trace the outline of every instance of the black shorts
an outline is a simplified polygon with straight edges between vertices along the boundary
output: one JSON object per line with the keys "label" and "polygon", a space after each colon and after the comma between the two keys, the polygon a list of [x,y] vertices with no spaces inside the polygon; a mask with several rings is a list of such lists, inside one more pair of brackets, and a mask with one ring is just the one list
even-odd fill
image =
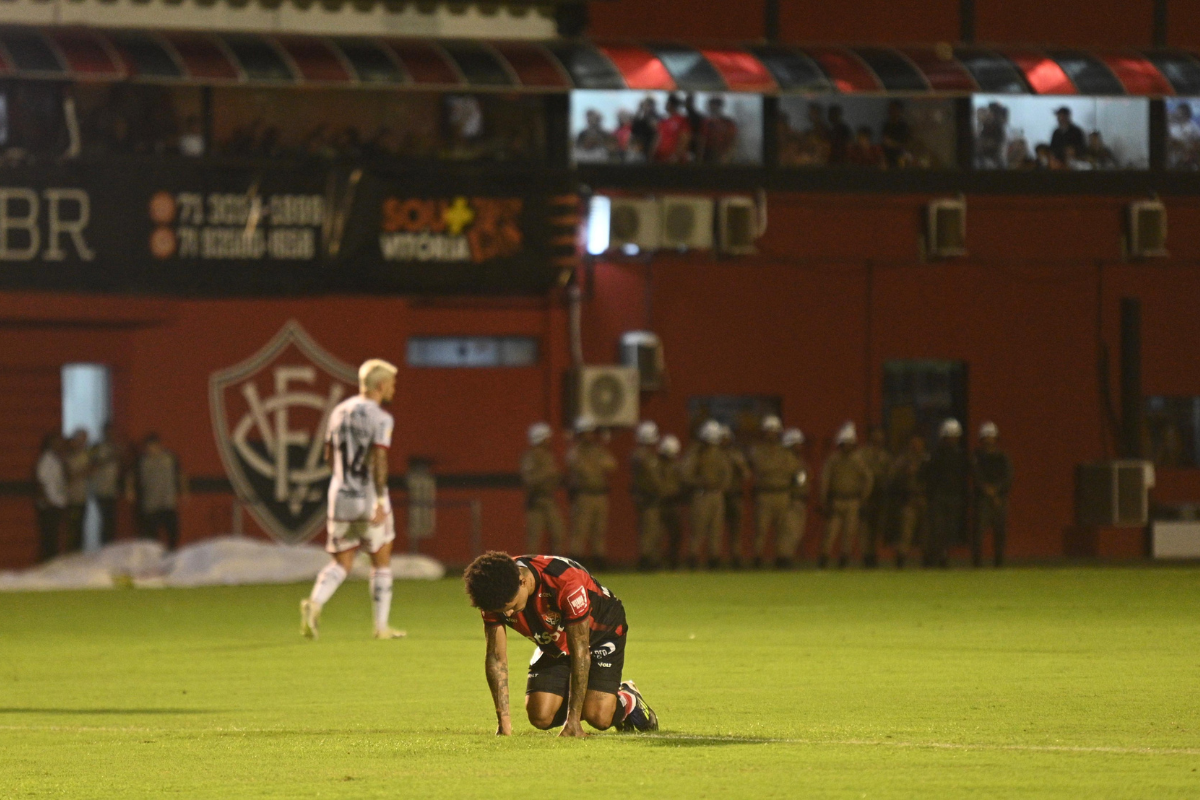
{"label": "black shorts", "polygon": [[[604,637],[591,645],[591,661],[588,684],[588,690],[616,695],[620,687],[625,651],[626,635]],[[565,655],[552,656],[539,649],[537,658],[530,664],[526,693],[544,692],[554,694],[564,698],[568,697],[570,685],[571,671],[570,657]]]}

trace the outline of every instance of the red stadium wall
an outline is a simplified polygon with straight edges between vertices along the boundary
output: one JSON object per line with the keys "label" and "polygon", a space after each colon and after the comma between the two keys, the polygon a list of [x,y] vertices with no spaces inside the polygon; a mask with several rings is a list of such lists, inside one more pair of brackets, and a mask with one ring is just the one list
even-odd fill
{"label": "red stadium wall", "polygon": [[[975,0],[977,42],[1048,43],[1068,47],[1146,47],[1152,44],[1154,0]],[[925,0],[920,3],[898,3],[885,0],[864,0],[840,5],[810,0],[780,0],[780,37],[787,42],[812,42],[892,44],[956,41],[960,36],[959,0]],[[591,35],[598,37],[706,41],[748,41],[763,38],[763,0],[737,4],[736,13],[711,13],[712,5],[701,0],[666,0],[650,3],[629,0],[591,3]],[[1171,46],[1200,46],[1200,8],[1195,3],[1171,2],[1169,6],[1169,37]]]}
{"label": "red stadium wall", "polygon": [[[621,331],[651,327],[664,339],[670,388],[645,397],[645,414],[672,432],[685,434],[687,398],[712,394],[780,394],[787,420],[808,432],[817,466],[837,425],[847,418],[863,423],[880,417],[882,364],[889,359],[946,358],[969,362],[971,429],[985,418],[997,420],[1016,465],[1011,542],[1014,557],[1061,557],[1064,530],[1071,525],[1074,465],[1113,454],[1097,381],[1098,340],[1118,351],[1120,297],[1140,297],[1143,306],[1144,394],[1200,395],[1200,242],[1183,234],[1200,226],[1200,199],[1169,199],[1171,260],[1123,264],[1119,258],[1123,198],[969,196],[968,258],[938,265],[919,262],[917,240],[923,196],[771,195],[769,228],[756,257],[724,261],[702,254],[660,255],[651,263],[597,263],[583,318],[586,360],[612,363]],[[114,368],[116,422],[133,439],[158,431],[193,477],[224,477],[209,422],[208,375],[253,355],[290,319],[297,319],[324,348],[351,364],[377,353],[403,364],[406,338],[415,334],[527,334],[542,339],[541,364],[529,369],[402,369],[394,411],[397,421],[392,471],[402,473],[410,455],[430,456],[438,473],[454,476],[512,476],[528,423],[545,418],[561,426],[561,376],[568,363],[565,312],[557,301],[380,299],[353,297],[208,301],[0,294],[0,379],[6,398],[0,482],[28,481],[40,436],[59,420],[54,374],[63,362],[96,361]],[[441,490],[441,498],[482,501],[485,546],[522,548],[521,492],[484,479],[479,488]],[[0,565],[28,565],[36,552],[30,498],[0,496]],[[231,530],[232,494],[196,493],[182,515],[184,542]],[[623,466],[615,484],[611,539],[616,557],[633,559],[635,538],[625,465],[632,437],[620,431],[612,443]],[[469,555],[467,509],[441,510],[439,537],[425,549],[452,563]],[[1175,470],[1162,473],[1156,497],[1166,502],[1200,499],[1200,470]],[[814,519],[807,542],[814,544],[820,523]]]}

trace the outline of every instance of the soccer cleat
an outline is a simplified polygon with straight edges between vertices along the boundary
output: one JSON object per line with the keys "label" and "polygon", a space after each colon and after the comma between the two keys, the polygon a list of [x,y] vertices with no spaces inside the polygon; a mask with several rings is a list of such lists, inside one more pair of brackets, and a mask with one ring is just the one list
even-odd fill
{"label": "soccer cleat", "polygon": [[407,631],[394,629],[389,627],[389,628],[375,630],[374,634],[374,638],[380,640],[405,638]]}
{"label": "soccer cleat", "polygon": [[301,624],[301,634],[307,638],[312,639],[318,638],[318,627],[320,612],[320,607],[310,599],[304,599],[300,601]]}
{"label": "soccer cleat", "polygon": [[648,732],[657,731],[659,727],[657,716],[653,710],[648,705],[632,680],[623,681],[620,688],[633,696],[635,701],[635,709],[629,713],[618,727],[621,732]]}

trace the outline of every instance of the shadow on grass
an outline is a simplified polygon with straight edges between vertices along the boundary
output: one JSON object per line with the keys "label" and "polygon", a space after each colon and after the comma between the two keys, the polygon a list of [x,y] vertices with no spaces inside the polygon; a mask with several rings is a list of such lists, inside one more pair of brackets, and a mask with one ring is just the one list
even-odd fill
{"label": "shadow on grass", "polygon": [[0,715],[35,714],[82,715],[127,715],[131,716],[146,715],[189,715],[219,713],[216,709],[149,708],[43,708],[35,707],[33,708],[0,708]]}
{"label": "shadow on grass", "polygon": [[667,734],[644,734],[621,737],[626,741],[653,747],[684,748],[695,747],[720,747],[738,745],[758,745],[777,744],[779,740],[768,738],[708,736],[682,733],[669,733]]}

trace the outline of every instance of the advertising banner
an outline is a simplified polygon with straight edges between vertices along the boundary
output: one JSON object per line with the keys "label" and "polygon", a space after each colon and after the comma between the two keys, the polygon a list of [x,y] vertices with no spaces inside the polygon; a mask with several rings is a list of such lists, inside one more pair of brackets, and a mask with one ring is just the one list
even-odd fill
{"label": "advertising banner", "polygon": [[520,180],[438,173],[399,176],[347,168],[313,171],[217,168],[181,159],[151,169],[79,164],[8,171],[0,197],[0,288],[173,293],[206,296],[339,293],[418,293],[521,294],[547,291],[573,256],[578,209],[566,178],[526,175]]}

